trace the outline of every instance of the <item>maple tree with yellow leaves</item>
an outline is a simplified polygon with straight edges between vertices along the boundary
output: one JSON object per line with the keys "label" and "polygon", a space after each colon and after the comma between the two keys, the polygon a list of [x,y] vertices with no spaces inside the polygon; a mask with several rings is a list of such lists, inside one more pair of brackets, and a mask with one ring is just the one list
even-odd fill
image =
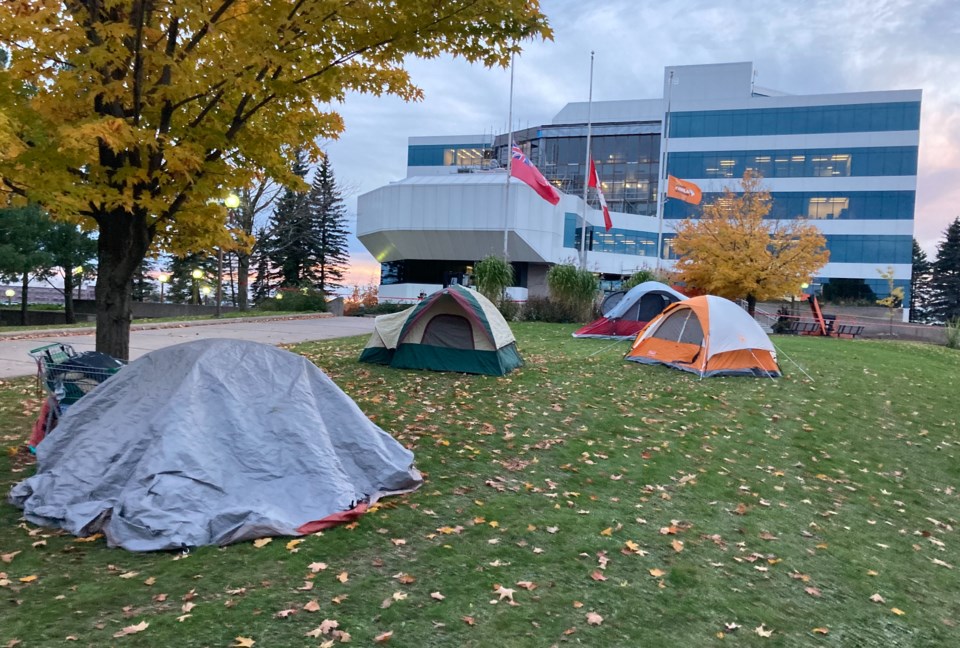
{"label": "maple tree with yellow leaves", "polygon": [[446,52],[488,66],[505,66],[523,39],[552,36],[537,0],[405,0],[400,10],[394,1],[266,0],[260,2],[180,0],[16,0],[0,4],[0,47],[10,52],[9,63],[0,70],[0,181],[3,197],[34,201],[59,217],[81,222],[99,231],[96,350],[124,359],[128,357],[132,275],[146,254],[159,246],[178,254],[232,244],[222,200],[231,189],[245,187],[258,172],[299,187],[289,170],[296,146],[304,148],[313,162],[321,156],[317,141],[334,138],[344,129],[343,118],[331,107],[352,92],[393,95],[416,101],[422,94],[404,67],[407,57],[434,58]]}
{"label": "maple tree with yellow leaves", "polygon": [[818,228],[801,219],[781,220],[766,219],[773,203],[770,193],[762,188],[762,177],[747,171],[741,181],[741,192],[737,193],[728,187],[721,197],[703,206],[700,218],[681,221],[677,225],[673,245],[679,258],[675,266],[677,279],[696,289],[730,299],[746,299],[750,314],[754,315],[756,302],[796,294],[829,259],[825,239]]}

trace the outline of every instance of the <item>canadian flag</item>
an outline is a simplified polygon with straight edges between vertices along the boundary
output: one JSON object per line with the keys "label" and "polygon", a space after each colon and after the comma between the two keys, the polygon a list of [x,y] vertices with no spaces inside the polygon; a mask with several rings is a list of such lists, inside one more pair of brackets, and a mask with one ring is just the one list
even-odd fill
{"label": "canadian flag", "polygon": [[612,221],[599,180],[596,168],[593,160],[591,158],[590,163],[590,168],[588,186],[596,189],[599,202],[603,211],[605,227],[608,232],[612,227]]}

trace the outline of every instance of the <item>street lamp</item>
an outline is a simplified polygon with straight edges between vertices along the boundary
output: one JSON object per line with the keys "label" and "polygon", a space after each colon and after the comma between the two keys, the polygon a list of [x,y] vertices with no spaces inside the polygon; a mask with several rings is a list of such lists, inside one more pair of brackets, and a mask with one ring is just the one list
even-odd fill
{"label": "street lamp", "polygon": [[80,299],[82,294],[82,285],[84,268],[81,264],[72,269],[72,275],[77,276],[77,298]]}
{"label": "street lamp", "polygon": [[194,305],[200,304],[199,303],[198,284],[198,280],[202,278],[204,274],[202,270],[198,269],[194,269],[191,274],[193,281],[193,301]]}
{"label": "street lamp", "polygon": [[160,273],[158,277],[158,281],[160,282],[160,303],[163,304],[164,300],[164,290],[165,284],[169,281],[170,277],[167,273]]}
{"label": "street lamp", "polygon": [[203,295],[203,302],[205,306],[209,299],[211,292],[211,288],[206,285],[201,288],[201,292]]}
{"label": "street lamp", "polygon": [[5,292],[5,296],[7,297],[8,301],[8,305],[12,305],[12,298],[15,294],[15,290],[7,288]]}
{"label": "street lamp", "polygon": [[[221,315],[222,292],[223,256],[222,247],[218,245],[217,250],[217,258],[218,264],[217,268],[215,317],[219,318]],[[231,191],[226,197],[223,202],[226,207],[231,210],[238,208],[241,203],[240,197]]]}

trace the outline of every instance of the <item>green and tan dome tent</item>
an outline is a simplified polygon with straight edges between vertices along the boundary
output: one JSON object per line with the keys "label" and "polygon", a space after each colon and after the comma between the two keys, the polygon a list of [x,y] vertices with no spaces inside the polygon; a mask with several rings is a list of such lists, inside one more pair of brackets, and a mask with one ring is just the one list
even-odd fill
{"label": "green and tan dome tent", "polygon": [[423,369],[492,375],[501,376],[522,365],[512,331],[494,304],[476,291],[457,285],[452,285],[426,297],[415,307],[396,313],[378,316],[375,321],[375,329],[359,361],[392,366],[396,368]]}

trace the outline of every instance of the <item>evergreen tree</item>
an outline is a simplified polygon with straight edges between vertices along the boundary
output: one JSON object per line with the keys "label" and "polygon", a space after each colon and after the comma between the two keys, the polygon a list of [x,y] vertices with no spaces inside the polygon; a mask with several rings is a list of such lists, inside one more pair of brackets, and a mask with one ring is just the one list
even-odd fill
{"label": "evergreen tree", "polygon": [[316,171],[307,202],[311,223],[311,245],[316,263],[314,270],[316,274],[316,286],[327,294],[340,287],[348,262],[347,243],[346,210],[342,197],[342,193],[337,183],[329,161],[329,157],[325,155]]}
{"label": "evergreen tree", "polygon": [[[316,261],[312,239],[310,211],[307,207],[307,192],[301,191],[288,187],[278,201],[268,227],[267,239],[264,243],[264,250],[270,266],[270,283],[282,286],[293,286],[312,285],[315,280],[314,268]],[[305,178],[308,169],[303,152],[298,152],[292,172],[301,178]]]}
{"label": "evergreen tree", "polygon": [[274,284],[271,278],[270,266],[266,248],[269,238],[265,229],[261,228],[256,232],[257,243],[254,247],[250,262],[256,269],[256,276],[251,286],[252,299],[254,304],[258,304],[269,297]]}
{"label": "evergreen tree", "polygon": [[937,319],[944,322],[960,318],[960,217],[957,217],[948,227],[945,233],[945,239],[938,244],[937,257],[933,264],[931,283],[933,297],[931,307],[932,315]]}
{"label": "evergreen tree", "polygon": [[146,256],[141,262],[134,274],[132,281],[132,299],[137,302],[154,301],[158,299],[159,292],[155,286],[150,275],[156,268],[156,261]]}
{"label": "evergreen tree", "polygon": [[[216,258],[205,254],[196,253],[180,257],[173,257],[166,271],[170,273],[169,285],[165,293],[165,300],[174,303],[188,304],[199,303],[202,294],[200,290],[204,285],[211,286],[215,285],[217,263]],[[197,269],[202,270],[203,276],[199,279],[193,279],[193,271]]]}
{"label": "evergreen tree", "polygon": [[931,301],[931,276],[932,266],[926,254],[915,239],[913,239],[912,266],[910,289],[910,321],[922,323],[929,322]]}
{"label": "evergreen tree", "polygon": [[48,234],[52,224],[37,205],[33,204],[23,207],[0,209],[0,278],[11,281],[19,277],[21,282],[21,325],[26,325],[29,283],[30,275],[49,267],[53,263],[50,254],[44,250],[42,244]]}

